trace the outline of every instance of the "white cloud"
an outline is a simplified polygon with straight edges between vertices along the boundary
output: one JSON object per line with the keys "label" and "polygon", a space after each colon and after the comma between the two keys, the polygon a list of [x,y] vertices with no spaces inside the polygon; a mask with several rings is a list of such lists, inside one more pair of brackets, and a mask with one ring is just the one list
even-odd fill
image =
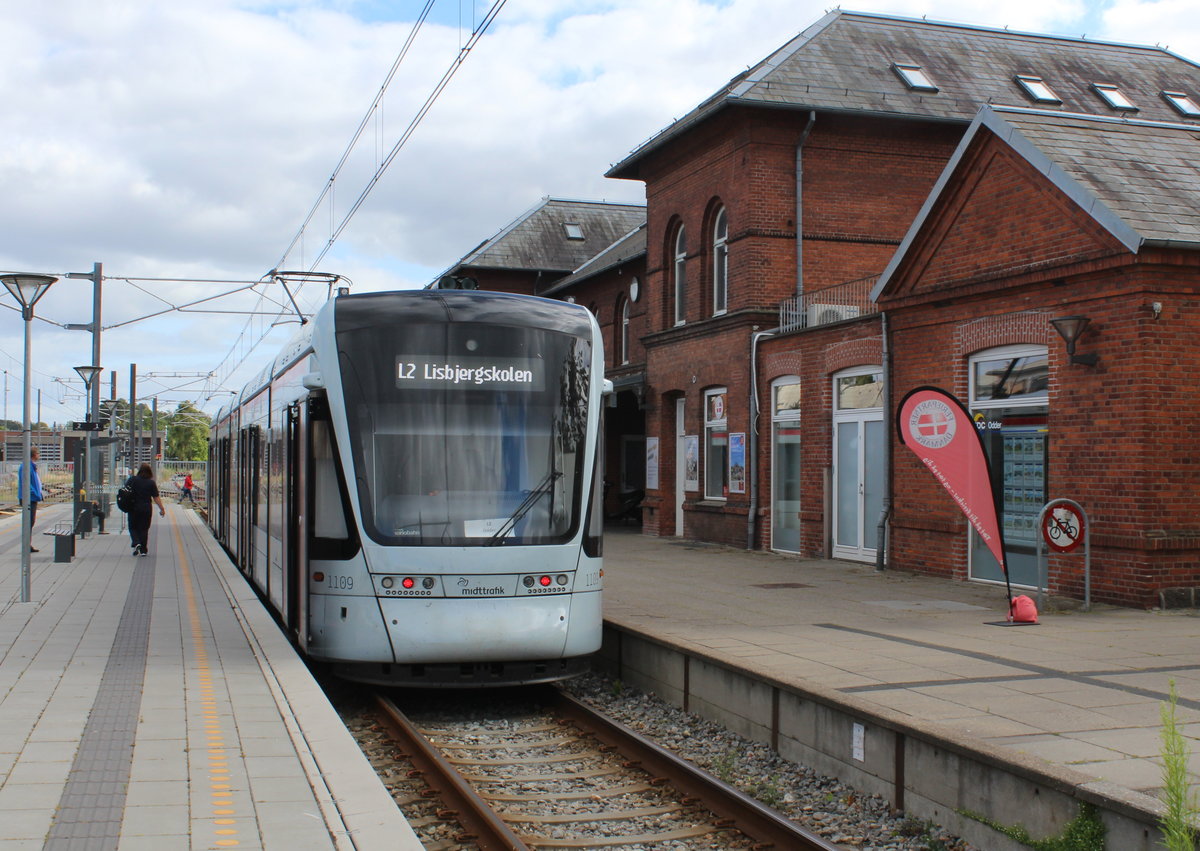
{"label": "white cloud", "polygon": [[[0,270],[87,271],[99,259],[110,276],[256,279],[276,264],[304,219],[412,28],[394,4],[351,0],[58,1],[8,5],[0,31],[6,143],[1,149]],[[347,274],[359,289],[419,286],[545,195],[641,201],[642,184],[603,178],[610,165],[826,13],[824,5],[806,0],[510,0],[342,235],[321,268]],[[1200,32],[1186,0],[1120,0],[1100,6],[1077,1],[880,0],[868,11],[1140,43],[1168,42],[1177,54],[1200,57]],[[485,0],[440,0],[334,189],[286,265],[296,268],[310,263],[470,34],[458,22],[480,20]],[[131,361],[143,372],[206,372],[231,351],[248,319],[236,314],[184,314],[120,326],[104,334],[104,366],[118,371],[123,396]],[[36,324],[37,384],[48,398],[65,392],[55,376],[78,383],[70,367],[91,359],[88,335]],[[64,280],[39,304],[38,314],[61,323],[90,321],[90,283]],[[162,307],[143,291],[114,279],[105,285],[105,324],[124,322]],[[10,415],[19,396],[20,322],[6,309],[0,317],[0,365],[10,371]],[[218,291],[219,284],[142,284],[176,305]],[[282,328],[249,359],[256,368],[290,329]],[[250,309],[258,297],[246,295],[211,306],[229,310]],[[321,289],[308,287],[302,298],[311,304]]]}

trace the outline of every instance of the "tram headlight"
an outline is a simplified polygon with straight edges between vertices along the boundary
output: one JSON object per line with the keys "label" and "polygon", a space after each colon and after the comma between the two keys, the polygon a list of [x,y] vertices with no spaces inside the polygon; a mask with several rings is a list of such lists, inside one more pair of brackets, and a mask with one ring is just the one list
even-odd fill
{"label": "tram headlight", "polygon": [[523,577],[523,585],[528,588],[532,588],[535,583],[535,578],[527,575]]}
{"label": "tram headlight", "polygon": [[434,578],[430,577],[425,577],[422,581],[422,587],[427,590],[433,589],[435,582]]}
{"label": "tram headlight", "polygon": [[393,577],[389,576],[384,576],[380,582],[381,586],[387,589],[391,589],[394,585],[394,581]]}
{"label": "tram headlight", "polygon": [[568,582],[568,577],[564,574],[560,574],[556,577],[556,581],[559,586],[566,586]]}

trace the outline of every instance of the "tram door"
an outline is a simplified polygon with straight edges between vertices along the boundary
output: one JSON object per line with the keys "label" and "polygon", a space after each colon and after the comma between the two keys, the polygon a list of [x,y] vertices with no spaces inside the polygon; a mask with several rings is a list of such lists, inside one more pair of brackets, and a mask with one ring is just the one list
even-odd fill
{"label": "tram door", "polygon": [[239,563],[244,572],[253,577],[254,566],[255,530],[258,524],[259,493],[258,470],[258,462],[260,449],[259,429],[254,426],[242,429],[239,445],[240,486],[239,505],[242,509],[238,543]]}
{"label": "tram door", "polygon": [[306,625],[308,620],[306,516],[309,502],[307,494],[309,461],[311,452],[307,419],[307,405],[301,400],[288,406],[286,416],[285,451],[285,557],[284,561],[285,603],[285,620],[303,649],[307,647],[308,632]]}

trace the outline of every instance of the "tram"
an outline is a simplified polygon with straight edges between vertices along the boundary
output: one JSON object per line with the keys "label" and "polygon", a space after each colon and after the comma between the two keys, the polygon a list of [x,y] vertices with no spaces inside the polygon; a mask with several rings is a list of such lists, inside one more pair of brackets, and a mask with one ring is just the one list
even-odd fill
{"label": "tram", "polygon": [[347,679],[381,684],[437,687],[527,684],[561,679],[581,672],[602,638],[602,399],[606,384],[600,331],[590,311],[570,303],[495,292],[422,290],[349,295],[343,291],[326,303],[263,371],[214,419],[210,441],[209,526],[305,654]]}

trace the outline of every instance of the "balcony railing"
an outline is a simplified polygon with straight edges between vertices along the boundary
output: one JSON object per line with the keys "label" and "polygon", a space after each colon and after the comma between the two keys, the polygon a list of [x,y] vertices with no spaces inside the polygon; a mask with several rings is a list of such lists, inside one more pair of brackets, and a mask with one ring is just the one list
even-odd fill
{"label": "balcony railing", "polygon": [[844,321],[876,313],[878,308],[869,295],[878,281],[877,275],[842,283],[800,296],[792,296],[779,304],[779,330],[786,332]]}

